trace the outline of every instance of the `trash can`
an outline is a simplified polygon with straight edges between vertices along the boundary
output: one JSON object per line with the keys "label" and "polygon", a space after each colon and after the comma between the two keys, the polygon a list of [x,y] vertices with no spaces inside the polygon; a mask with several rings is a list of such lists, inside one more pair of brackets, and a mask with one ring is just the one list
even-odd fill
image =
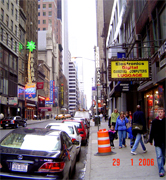
{"label": "trash can", "polygon": [[98,126],[100,123],[100,117],[99,116],[95,116],[94,123],[95,121],[95,126]]}

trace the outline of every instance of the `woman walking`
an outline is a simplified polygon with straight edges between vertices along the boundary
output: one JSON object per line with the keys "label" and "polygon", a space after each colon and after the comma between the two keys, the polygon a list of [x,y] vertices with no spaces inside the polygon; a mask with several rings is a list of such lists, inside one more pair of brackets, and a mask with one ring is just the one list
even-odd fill
{"label": "woman walking", "polygon": [[128,123],[128,119],[125,117],[125,113],[123,112],[124,111],[120,112],[120,115],[117,119],[115,127],[115,130],[118,131],[119,141],[119,149],[123,148],[122,147],[122,144],[125,148],[126,146],[125,140],[126,138],[126,132],[127,128],[126,127],[126,123]]}

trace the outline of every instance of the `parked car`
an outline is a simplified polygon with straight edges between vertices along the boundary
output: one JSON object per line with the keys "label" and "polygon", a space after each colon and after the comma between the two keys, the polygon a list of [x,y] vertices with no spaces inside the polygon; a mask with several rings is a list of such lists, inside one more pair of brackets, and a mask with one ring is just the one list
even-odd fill
{"label": "parked car", "polygon": [[0,141],[0,145],[1,159],[0,165],[1,169],[0,174],[0,178],[5,179],[3,178],[12,179],[12,178],[19,179],[56,179],[60,180],[61,179],[70,179],[75,170],[76,166],[76,146],[78,143],[76,140],[72,142],[71,139],[67,133],[63,131],[44,128],[19,128],[12,131]]}
{"label": "parked car", "polygon": [[85,118],[89,123],[90,126],[90,113],[87,111],[76,111],[74,117],[75,118]]}
{"label": "parked car", "polygon": [[2,126],[4,130],[6,127],[17,128],[20,126],[26,127],[27,125],[27,123],[25,119],[24,119],[20,116],[10,116],[6,118],[5,117],[2,121],[1,119],[1,128]]}
{"label": "parked car", "polygon": [[71,120],[63,120],[62,123],[73,123],[76,127],[79,133],[82,138],[82,144],[86,145],[87,144],[88,134],[87,128],[85,127],[84,123],[80,120],[73,120],[69,119]]}
{"label": "parked car", "polygon": [[90,124],[86,118],[74,118],[76,117],[72,118],[72,120],[81,120],[84,124],[88,132],[88,138],[89,136],[89,132]]}
{"label": "parked car", "polygon": [[76,140],[80,143],[77,145],[77,160],[79,160],[81,149],[81,144],[82,138],[79,133],[75,125],[73,124],[56,123],[50,123],[48,124],[47,124],[45,128],[52,129],[56,129],[65,131],[70,137],[71,137],[72,141]]}

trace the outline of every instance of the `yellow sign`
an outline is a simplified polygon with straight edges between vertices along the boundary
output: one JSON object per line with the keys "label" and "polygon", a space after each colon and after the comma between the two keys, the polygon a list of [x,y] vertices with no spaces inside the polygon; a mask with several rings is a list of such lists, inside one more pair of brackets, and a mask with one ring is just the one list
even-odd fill
{"label": "yellow sign", "polygon": [[111,61],[111,78],[115,78],[119,79],[124,78],[141,78],[139,79],[144,78],[149,78],[149,61],[144,60],[140,61],[141,60],[135,61],[120,61],[116,60],[118,61]]}

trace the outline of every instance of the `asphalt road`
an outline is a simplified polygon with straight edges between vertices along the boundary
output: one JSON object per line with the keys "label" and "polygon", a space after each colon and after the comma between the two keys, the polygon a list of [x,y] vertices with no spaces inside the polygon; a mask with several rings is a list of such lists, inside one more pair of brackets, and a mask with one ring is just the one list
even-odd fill
{"label": "asphalt road", "polygon": [[[83,180],[85,175],[85,170],[87,159],[88,144],[88,142],[86,146],[81,146],[81,151],[80,158],[76,165],[76,170],[75,174],[72,179],[75,180]],[[57,122],[62,122],[58,120],[59,121],[52,120],[48,120],[46,121],[33,124],[30,124],[26,126],[29,127],[33,127],[44,128],[48,123]],[[6,128],[8,129],[4,129],[0,128],[0,139],[1,139],[8,133],[14,129]]]}

